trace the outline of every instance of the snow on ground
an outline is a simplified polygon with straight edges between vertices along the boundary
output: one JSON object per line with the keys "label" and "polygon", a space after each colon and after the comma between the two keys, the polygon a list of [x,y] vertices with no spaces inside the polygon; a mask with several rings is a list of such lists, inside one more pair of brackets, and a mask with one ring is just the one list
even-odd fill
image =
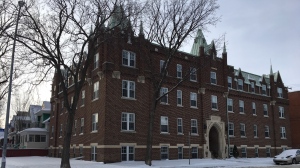
{"label": "snow on ground", "polygon": [[[272,158],[240,158],[238,159],[233,158],[229,159],[191,159],[189,164],[189,159],[175,160],[158,160],[152,161],[152,166],[150,167],[157,168],[188,168],[186,167],[195,168],[248,168],[253,167],[251,168],[257,167],[255,168],[262,167],[279,167],[281,166],[276,166],[273,162]],[[7,157],[6,162],[6,167],[9,168],[59,168],[60,163],[61,159],[57,158],[32,156],[33,157]],[[132,168],[149,168],[149,166],[146,166],[143,161],[120,162],[116,163],[104,164],[100,162],[96,162],[77,160],[72,160],[71,158],[70,162],[72,168]],[[300,167],[299,163],[298,165],[294,165],[289,167]]]}

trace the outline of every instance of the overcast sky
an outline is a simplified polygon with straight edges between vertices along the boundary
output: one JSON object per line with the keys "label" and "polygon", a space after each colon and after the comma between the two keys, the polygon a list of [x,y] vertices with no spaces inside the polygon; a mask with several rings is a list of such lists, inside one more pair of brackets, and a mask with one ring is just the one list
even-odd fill
{"label": "overcast sky", "polygon": [[[212,39],[219,37],[221,34],[226,33],[227,48],[228,60],[228,64],[233,66],[237,69],[259,75],[265,74],[269,74],[270,70],[270,62],[272,62],[273,72],[279,71],[285,86],[291,87],[292,91],[300,91],[300,6],[300,0],[219,0],[218,3],[220,8],[217,14],[222,16],[221,22],[220,22],[214,27],[210,27],[209,30],[204,32],[204,36],[209,44]],[[182,48],[188,53],[191,48],[191,44]]]}

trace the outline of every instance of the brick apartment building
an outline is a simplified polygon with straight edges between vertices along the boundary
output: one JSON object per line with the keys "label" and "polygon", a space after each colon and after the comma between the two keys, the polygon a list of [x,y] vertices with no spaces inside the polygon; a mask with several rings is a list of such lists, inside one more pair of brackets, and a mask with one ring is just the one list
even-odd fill
{"label": "brick apartment building", "polygon": [[[241,157],[271,157],[285,149],[291,147],[289,115],[289,103],[287,90],[282,81],[279,72],[273,73],[272,67],[269,74],[260,76],[243,71],[227,64],[227,54],[225,45],[221,57],[217,57],[214,41],[208,45],[200,29],[194,42],[191,53],[178,52],[168,69],[168,77],[162,88],[161,93],[168,91],[184,74],[192,70],[188,80],[184,81],[180,86],[161,99],[156,111],[153,132],[153,160],[189,158],[189,131],[191,134],[190,138],[191,158],[207,158],[214,157],[225,158],[227,154],[227,132],[230,137],[230,150],[235,144],[238,148]],[[87,81],[82,89],[76,113],[70,152],[71,157],[83,156],[83,160],[89,160],[105,162],[114,162],[145,159],[147,136],[148,117],[150,112],[152,86],[146,57],[151,57],[156,73],[160,74],[160,67],[163,63],[163,49],[157,45],[149,43],[141,31],[137,37],[126,30],[115,39],[108,40],[97,47],[98,51],[88,73]],[[63,96],[59,86],[58,76],[56,73],[53,79],[51,103],[52,109],[50,124],[49,155],[56,157],[61,157],[65,125],[68,114],[63,106]],[[70,78],[69,89],[69,101],[72,101],[72,82]],[[227,126],[226,111],[228,111],[229,126]]]}
{"label": "brick apartment building", "polygon": [[300,91],[296,91],[294,92],[290,92],[288,93],[290,104],[289,108],[290,108],[290,118],[291,136],[292,148],[296,148],[300,149],[300,137],[299,130],[298,130],[300,127]]}

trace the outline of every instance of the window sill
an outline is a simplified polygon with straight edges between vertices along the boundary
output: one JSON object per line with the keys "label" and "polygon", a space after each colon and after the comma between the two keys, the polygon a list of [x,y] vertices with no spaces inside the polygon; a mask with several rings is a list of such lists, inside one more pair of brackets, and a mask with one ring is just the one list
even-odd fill
{"label": "window sill", "polygon": [[96,130],[94,131],[90,132],[92,133],[98,133],[98,131]]}
{"label": "window sill", "polygon": [[241,114],[245,115],[245,113],[243,112],[239,112],[239,114]]}
{"label": "window sill", "polygon": [[76,134],[72,135],[75,136],[76,136]]}
{"label": "window sill", "polygon": [[121,99],[130,100],[136,100],[138,99],[127,97],[121,97]]}
{"label": "window sill", "polygon": [[189,80],[192,82],[197,82],[197,80]]}
{"label": "window sill", "polygon": [[83,133],[78,134],[81,135],[83,135]]}
{"label": "window sill", "polygon": [[199,134],[197,133],[191,133],[191,136],[199,136]]}
{"label": "window sill", "polygon": [[284,137],[281,137],[282,140],[286,140],[288,138]]}
{"label": "window sill", "polygon": [[232,111],[228,111],[228,113],[235,113]]}
{"label": "window sill", "polygon": [[182,133],[177,133],[177,135],[185,135]]}
{"label": "window sill", "polygon": [[164,135],[170,135],[170,133],[168,132],[162,132],[159,134]]}
{"label": "window sill", "polygon": [[193,106],[189,107],[193,109],[198,109],[198,107]]}
{"label": "window sill", "polygon": [[63,113],[60,113],[60,115],[63,115]]}
{"label": "window sill", "polygon": [[50,139],[53,139],[53,137],[50,137]]}
{"label": "window sill", "polygon": [[265,139],[272,139],[269,137],[265,137]]}
{"label": "window sill", "polygon": [[92,102],[94,102],[98,100],[100,98],[96,98],[91,101]]}
{"label": "window sill", "polygon": [[185,106],[179,105],[176,106],[179,107],[183,107]]}
{"label": "window sill", "polygon": [[62,136],[59,136],[59,138],[62,138]]}
{"label": "window sill", "polygon": [[256,136],[253,138],[257,139],[260,138]]}
{"label": "window sill", "polygon": [[136,131],[134,130],[121,130],[122,133],[136,133]]}
{"label": "window sill", "polygon": [[210,110],[215,111],[220,111],[217,109],[211,108],[213,109]]}
{"label": "window sill", "polygon": [[281,119],[285,119],[287,118],[281,117],[278,118]]}
{"label": "window sill", "polygon": [[171,105],[169,103],[161,102],[159,103],[162,105]]}
{"label": "window sill", "polygon": [[84,107],[84,105],[81,105],[80,108]]}
{"label": "window sill", "polygon": [[268,115],[264,115],[264,117],[268,118],[269,116]]}
{"label": "window sill", "polygon": [[235,136],[233,135],[229,135],[230,138],[235,138]]}
{"label": "window sill", "polygon": [[253,114],[253,116],[258,116],[255,114]]}
{"label": "window sill", "polygon": [[139,69],[134,66],[130,66],[122,64],[123,68],[124,67],[135,69]]}
{"label": "window sill", "polygon": [[241,138],[248,138],[245,136],[241,136]]}

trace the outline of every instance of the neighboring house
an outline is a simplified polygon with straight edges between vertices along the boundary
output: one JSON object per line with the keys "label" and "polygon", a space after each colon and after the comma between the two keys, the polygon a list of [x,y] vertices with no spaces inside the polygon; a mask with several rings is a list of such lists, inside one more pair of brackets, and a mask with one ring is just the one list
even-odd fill
{"label": "neighboring house", "polygon": [[296,91],[294,92],[289,92],[288,94],[290,102],[289,110],[290,112],[290,116],[291,132],[292,148],[299,149],[300,149],[300,136],[299,132],[300,124],[300,91]]}
{"label": "neighboring house", "polygon": [[[272,157],[287,148],[291,148],[291,140],[289,108],[289,103],[287,89],[284,85],[279,72],[273,73],[272,67],[268,75],[257,75],[243,71],[227,64],[227,52],[224,45],[222,57],[218,57],[214,42],[208,45],[200,29],[194,41],[191,53],[178,52],[169,67],[167,79],[161,90],[161,95],[173,87],[176,82],[182,78],[184,74],[191,73],[190,77],[172,92],[162,98],[157,106],[157,110],[155,114],[153,132],[153,147],[152,151],[154,160],[161,159],[202,158],[223,158],[227,156],[228,135],[229,135],[231,152],[235,144],[238,148],[241,157]],[[83,156],[85,160],[105,162],[113,162],[137,160],[144,160],[146,151],[149,116],[151,105],[153,89],[147,63],[147,56],[151,56],[156,75],[160,73],[164,49],[145,40],[142,31],[137,38],[129,28],[123,29],[121,34],[110,32],[120,38],[107,40],[96,47],[97,51],[87,73],[87,81],[82,88],[74,120],[73,133],[70,153],[71,157]],[[64,106],[64,98],[60,85],[59,74],[55,73],[52,85],[50,132],[49,149],[50,156],[61,157],[65,129],[68,115]],[[66,76],[66,84],[69,88],[68,101],[72,101],[74,89],[72,79]],[[226,113],[228,113],[229,121],[227,121]],[[188,141],[191,132],[190,145]],[[120,31],[117,27],[114,31]],[[63,75],[68,74],[65,70]]]}
{"label": "neighboring house", "polygon": [[44,128],[28,128],[18,133],[20,137],[20,148],[33,149],[47,149],[48,147],[48,131]]}

